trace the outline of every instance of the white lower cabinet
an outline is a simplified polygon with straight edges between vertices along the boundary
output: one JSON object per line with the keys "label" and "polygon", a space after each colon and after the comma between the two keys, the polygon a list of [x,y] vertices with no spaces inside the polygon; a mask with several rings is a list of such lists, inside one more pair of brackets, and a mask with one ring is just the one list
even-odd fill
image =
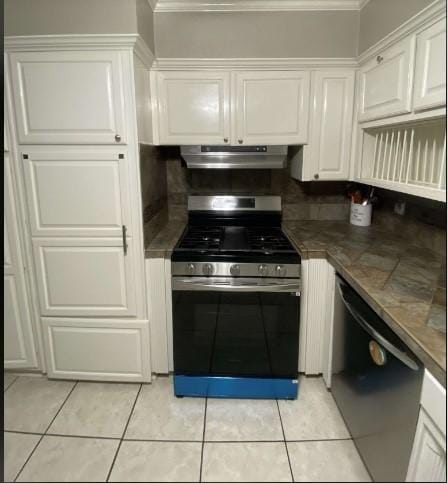
{"label": "white lower cabinet", "polygon": [[446,415],[445,411],[446,403],[446,391],[426,369],[424,376],[421,398],[421,404],[415,437],[406,480],[410,482],[446,482]]}
{"label": "white lower cabinet", "polygon": [[149,353],[149,329],[147,320],[118,320],[55,318],[42,318],[43,335],[46,348],[46,361],[48,378],[80,379],[109,381],[149,382],[151,376]]}
{"label": "white lower cabinet", "polygon": [[3,323],[4,345],[4,367],[9,369],[18,368],[37,368],[36,349],[33,334],[31,316],[30,303],[26,287],[23,258],[19,236],[18,217],[13,194],[14,190],[12,181],[10,161],[10,154],[5,151],[4,156],[4,279],[4,314]]}
{"label": "white lower cabinet", "polygon": [[33,242],[41,315],[66,316],[136,316],[134,266],[132,240],[128,240],[126,253],[121,239],[34,238]]}

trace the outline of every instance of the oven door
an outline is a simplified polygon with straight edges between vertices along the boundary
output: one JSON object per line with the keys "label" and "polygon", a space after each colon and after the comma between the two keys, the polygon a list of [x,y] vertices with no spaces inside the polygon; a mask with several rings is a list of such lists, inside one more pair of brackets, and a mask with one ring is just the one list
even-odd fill
{"label": "oven door", "polygon": [[174,371],[175,375],[250,378],[297,378],[300,295],[300,279],[212,278],[191,277],[187,278],[173,277],[173,333]]}

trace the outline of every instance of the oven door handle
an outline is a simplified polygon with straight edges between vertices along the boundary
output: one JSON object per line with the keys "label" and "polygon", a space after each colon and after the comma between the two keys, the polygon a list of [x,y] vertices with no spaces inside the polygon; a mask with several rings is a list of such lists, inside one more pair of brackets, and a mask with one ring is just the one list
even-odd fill
{"label": "oven door handle", "polygon": [[229,282],[209,282],[201,280],[200,281],[189,279],[181,279],[174,277],[172,283],[172,289],[175,291],[208,291],[231,292],[286,292],[294,293],[298,296],[300,295],[301,285],[299,281],[295,281],[273,284],[236,284]]}

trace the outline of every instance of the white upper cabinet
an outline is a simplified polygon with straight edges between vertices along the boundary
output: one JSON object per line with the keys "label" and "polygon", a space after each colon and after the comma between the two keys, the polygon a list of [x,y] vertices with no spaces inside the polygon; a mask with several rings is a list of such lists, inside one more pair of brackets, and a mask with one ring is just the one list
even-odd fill
{"label": "white upper cabinet", "polygon": [[19,229],[17,223],[17,213],[15,205],[9,153],[5,153],[4,158],[4,275],[3,325],[4,345],[4,368],[36,368],[37,360],[31,321],[31,314],[27,292],[24,272],[23,257],[20,246]]}
{"label": "white upper cabinet", "polygon": [[17,123],[18,142],[22,144],[125,144],[127,140],[125,117],[124,85],[121,54],[116,51],[91,51],[14,52],[10,54],[13,94]]}
{"label": "white upper cabinet", "polygon": [[253,71],[251,72],[238,72],[234,73],[236,90],[235,110],[236,138],[232,140],[232,144],[245,144],[249,145],[262,144],[298,144],[307,142],[310,78],[309,72],[298,71],[286,72],[269,71],[265,72]]}
{"label": "white upper cabinet", "polygon": [[230,142],[230,74],[226,72],[182,72],[157,72],[157,85],[159,116],[159,144],[225,144]]}
{"label": "white upper cabinet", "polygon": [[359,122],[411,112],[415,42],[415,36],[409,36],[381,52],[377,56],[363,64],[360,69],[360,83]]}
{"label": "white upper cabinet", "polygon": [[439,21],[417,35],[416,53],[415,76],[414,93],[413,102],[414,110],[422,110],[445,105],[446,101],[446,21],[444,19]]}
{"label": "white upper cabinet", "polygon": [[131,234],[129,207],[127,166],[129,162],[126,154],[110,148],[81,150],[72,148],[63,150],[59,148],[40,150],[33,148],[22,152],[29,215],[32,235],[37,236],[86,236],[121,237],[123,224],[127,227],[128,234]]}
{"label": "white upper cabinet", "polygon": [[310,171],[305,178],[325,180],[348,179],[353,115],[354,82],[355,76],[354,71],[317,71],[314,77],[314,97],[309,148],[310,154],[308,167]]}

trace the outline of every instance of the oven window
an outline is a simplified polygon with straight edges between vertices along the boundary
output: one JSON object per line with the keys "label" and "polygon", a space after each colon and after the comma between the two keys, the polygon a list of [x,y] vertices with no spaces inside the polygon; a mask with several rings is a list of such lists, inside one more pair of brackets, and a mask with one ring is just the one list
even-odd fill
{"label": "oven window", "polygon": [[300,298],[289,293],[227,293],[199,291],[173,291],[174,370],[176,374],[272,377],[296,377],[298,361],[299,305]]}

